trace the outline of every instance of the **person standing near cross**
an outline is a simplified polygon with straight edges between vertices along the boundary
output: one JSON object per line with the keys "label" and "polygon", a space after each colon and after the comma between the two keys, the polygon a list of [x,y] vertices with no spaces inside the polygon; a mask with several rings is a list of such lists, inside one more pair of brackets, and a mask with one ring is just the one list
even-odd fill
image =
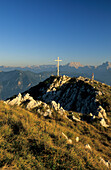
{"label": "person standing near cross", "polygon": [[59,60],[59,56],[57,60],[54,60],[58,62],[57,65],[57,76],[59,76],[59,62],[63,60]]}

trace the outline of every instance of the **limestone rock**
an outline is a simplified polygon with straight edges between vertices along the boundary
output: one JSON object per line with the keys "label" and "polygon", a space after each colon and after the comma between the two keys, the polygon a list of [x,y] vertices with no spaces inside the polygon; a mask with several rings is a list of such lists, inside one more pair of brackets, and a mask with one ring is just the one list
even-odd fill
{"label": "limestone rock", "polygon": [[78,121],[76,122],[80,121],[81,121],[81,120],[75,117],[73,113],[73,112],[69,114],[68,117],[70,119],[74,121]]}
{"label": "limestone rock", "polygon": [[47,116],[51,118],[52,117],[52,113],[50,109],[46,110],[46,111],[44,115],[46,117]]}
{"label": "limestone rock", "polygon": [[62,131],[62,135],[68,140],[68,138]]}
{"label": "limestone rock", "polygon": [[19,106],[21,104],[22,96],[20,92],[17,97],[12,100],[7,100],[6,103],[12,105],[18,105]]}
{"label": "limestone rock", "polygon": [[60,115],[63,115],[65,110],[60,106],[60,103],[57,103],[54,101],[51,102],[51,107],[56,111],[58,111]]}
{"label": "limestone rock", "polygon": [[79,137],[76,137],[76,142],[79,142]]}
{"label": "limestone rock", "polygon": [[[33,99],[34,98],[29,95],[32,94],[32,96],[34,92],[32,87],[31,90],[27,91],[28,93],[23,96],[20,93],[15,99],[6,101],[6,103],[8,103],[12,105],[15,104],[20,105],[23,103],[24,105],[27,100],[26,105],[27,103],[27,109],[32,109],[41,105],[44,109],[43,113],[44,112],[49,112],[51,116],[51,112],[45,110],[48,106],[48,105],[44,103],[50,103],[51,107],[50,109],[56,111],[61,115],[63,115],[66,111],[75,111],[79,113],[86,114],[91,116],[91,119],[95,119],[95,115],[99,117],[99,118],[103,118],[108,120],[107,117],[106,112],[103,107],[99,104],[99,100],[97,98],[96,100],[96,95],[100,95],[104,93],[105,92],[98,91],[91,85],[87,83],[91,80],[88,78],[81,77],[75,78],[71,78],[67,76],[63,75],[65,76],[54,77],[56,76],[50,78],[44,83],[43,83],[41,87],[40,85],[36,87],[36,94],[39,96],[36,96],[37,101]],[[71,115],[71,120],[76,121],[81,121],[73,115]],[[103,121],[105,120],[100,121],[102,122],[103,126],[106,126]],[[93,82],[97,84],[96,80]],[[68,119],[70,116],[67,115]],[[40,99],[42,103],[39,102]]]}
{"label": "limestone rock", "polygon": [[92,150],[89,144],[86,144],[85,147],[87,149]]}
{"label": "limestone rock", "polygon": [[58,81],[56,77],[53,82],[48,89],[47,92],[56,91],[58,87],[60,87],[71,79],[70,77],[64,75],[61,77],[60,78]]}
{"label": "limestone rock", "polygon": [[101,118],[100,124],[104,127],[106,127],[106,128],[110,126],[108,125],[107,125],[104,119],[105,118]]}
{"label": "limestone rock", "polygon": [[103,110],[102,106],[99,106],[97,110],[98,117],[107,119],[106,113],[104,109]]}
{"label": "limestone rock", "polygon": [[94,114],[92,118],[94,120],[96,118]]}
{"label": "limestone rock", "polygon": [[95,115],[94,115],[91,113],[89,114],[92,120],[96,119],[95,118]]}
{"label": "limestone rock", "polygon": [[72,119],[76,121],[80,121],[80,119],[76,118],[73,114]]}
{"label": "limestone rock", "polygon": [[108,167],[106,168],[111,168],[111,162],[110,161],[106,161],[102,158],[100,156],[100,162],[104,164],[106,166]]}
{"label": "limestone rock", "polygon": [[90,114],[91,118],[93,115],[91,112]]}
{"label": "limestone rock", "polygon": [[[51,78],[51,84],[48,80],[49,84],[45,86],[47,87],[39,87],[38,93],[38,95],[40,91],[40,95],[38,98],[40,97],[40,100],[44,101],[46,103],[51,103],[51,101],[53,106],[57,112],[59,108],[60,109],[57,103],[61,103],[60,104],[64,110],[71,111],[71,110],[85,114],[87,114],[92,113],[93,115],[92,119],[96,119],[94,115],[98,116],[99,118],[103,118],[107,119],[106,111],[102,108],[99,103],[99,99],[97,99],[98,94],[99,96],[103,95],[104,92],[98,91],[94,88],[95,87],[91,85],[87,82],[90,82],[90,79],[88,78],[81,77],[81,76],[77,78],[71,78],[67,76],[63,75],[65,76],[55,77]],[[94,84],[98,84],[98,82],[94,80]],[[57,102],[56,103],[56,104],[52,102],[53,101]],[[41,91],[43,92],[41,95]]]}
{"label": "limestone rock", "polygon": [[96,91],[96,94],[100,96],[102,95],[102,92],[100,91]]}
{"label": "limestone rock", "polygon": [[28,92],[26,95],[25,94],[22,100],[24,101],[29,100],[33,100],[33,96],[32,98]]}
{"label": "limestone rock", "polygon": [[62,134],[65,138],[67,140],[67,144],[69,144],[69,145],[73,143],[71,139],[69,139],[62,131]]}
{"label": "limestone rock", "polygon": [[45,117],[49,116],[48,112],[46,112],[42,115]]}
{"label": "limestone rock", "polygon": [[11,100],[8,100],[4,103],[12,105],[19,105],[17,106],[22,105],[20,106],[24,105],[24,102],[27,101],[26,105],[25,107],[29,110],[36,108],[37,112],[45,117],[47,117],[47,116],[51,118],[52,118],[52,111],[58,111],[58,114],[63,115],[64,113],[64,109],[59,105],[61,104],[54,102],[56,101],[52,101],[51,104],[52,108],[50,109],[49,105],[41,101],[37,100],[37,101],[32,98],[34,97],[31,97],[28,93],[26,94],[22,97],[23,96],[19,93],[17,97]]}
{"label": "limestone rock", "polygon": [[53,107],[56,111],[60,109],[60,104],[58,102],[58,104],[54,101],[52,101],[51,103],[52,109]]}
{"label": "limestone rock", "polygon": [[67,144],[71,145],[72,144],[72,140],[70,139],[68,139],[67,142]]}
{"label": "limestone rock", "polygon": [[34,108],[40,105],[41,105],[42,102],[40,101],[35,101],[34,99],[32,100],[28,103],[26,108],[29,110]]}

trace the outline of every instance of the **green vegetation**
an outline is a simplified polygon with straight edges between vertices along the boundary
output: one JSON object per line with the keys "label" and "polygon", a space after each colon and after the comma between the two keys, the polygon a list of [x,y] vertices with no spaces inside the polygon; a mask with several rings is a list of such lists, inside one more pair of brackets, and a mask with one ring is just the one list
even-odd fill
{"label": "green vegetation", "polygon": [[[94,121],[95,125],[84,122],[73,122],[69,121],[63,117],[61,119],[45,119],[43,116],[39,117],[38,113],[33,113],[26,110],[22,108],[15,106],[11,106],[4,104],[1,100],[0,105],[0,168],[19,169],[42,169],[40,170],[49,169],[65,169],[69,170],[74,169],[94,169],[103,170],[107,169],[106,166],[101,163],[99,159],[101,157],[106,160],[110,160],[111,156],[111,150],[109,149],[111,146],[111,134],[110,128],[106,129],[104,127],[100,128],[100,123]],[[62,134],[62,132],[66,134],[73,142],[71,145],[67,144],[66,140]],[[89,144],[91,146],[92,150],[85,149],[85,144]],[[79,142],[76,142],[75,138],[78,136],[80,138]],[[98,124],[98,128],[96,128],[97,124]]]}

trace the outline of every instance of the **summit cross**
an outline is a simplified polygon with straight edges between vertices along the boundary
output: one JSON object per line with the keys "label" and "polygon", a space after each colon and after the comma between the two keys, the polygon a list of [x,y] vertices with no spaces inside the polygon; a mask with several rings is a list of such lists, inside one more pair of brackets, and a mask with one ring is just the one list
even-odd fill
{"label": "summit cross", "polygon": [[63,60],[59,60],[59,56],[57,60],[54,60],[58,62],[57,65],[57,76],[59,76],[59,62]]}

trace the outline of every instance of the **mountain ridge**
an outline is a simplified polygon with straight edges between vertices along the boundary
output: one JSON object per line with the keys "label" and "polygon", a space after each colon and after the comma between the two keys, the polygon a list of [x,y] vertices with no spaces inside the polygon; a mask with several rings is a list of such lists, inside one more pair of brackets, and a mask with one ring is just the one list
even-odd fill
{"label": "mountain ridge", "polygon": [[[55,65],[45,65],[43,66],[32,66],[32,69],[30,66],[26,68],[22,68],[22,70],[18,70],[19,68],[16,70],[10,71],[11,72],[4,71],[6,72],[0,72],[0,99],[5,99],[19,92],[22,92],[26,90],[32,86],[35,85],[44,80],[53,74],[54,75],[56,75],[56,71],[57,69]],[[61,65],[60,68],[60,75],[66,75],[70,77],[76,77],[81,76],[91,78],[92,74],[93,72],[94,74],[94,79],[106,84],[111,85],[111,63],[109,62],[103,63],[102,65],[98,66],[84,66],[77,62],[73,62],[66,65]],[[19,75],[19,72],[21,71],[21,75]],[[25,71],[25,69],[28,70],[28,71]],[[18,72],[18,74],[17,75],[17,70]],[[35,68],[35,72],[34,70]],[[18,92],[17,90],[18,88]],[[8,70],[8,67],[7,68]],[[28,69],[29,67],[29,70]]]}
{"label": "mountain ridge", "polygon": [[5,72],[0,72],[0,99],[4,99],[3,100],[9,97],[11,97],[11,96],[20,92],[22,92],[37,84],[41,81],[43,80],[51,74],[49,73],[45,73],[43,72],[42,74],[38,74],[30,71],[14,70],[15,71]]}
{"label": "mountain ridge", "polygon": [[[105,123],[105,119],[108,123],[109,122],[109,118],[107,118],[107,114],[108,112],[108,117],[110,117],[111,109],[111,100],[110,102],[111,94],[111,86],[106,85],[101,83],[97,81],[82,77],[74,78],[69,77],[64,75],[65,76],[52,76],[44,81],[24,92],[19,96],[15,96],[11,98],[7,101],[9,104],[13,104],[19,102],[19,103],[23,101],[28,100],[27,95],[27,94],[31,96],[32,98],[29,97],[29,102],[33,97],[34,101],[34,105],[36,106],[36,101],[41,101],[46,103],[49,104],[53,101],[60,104],[62,108],[68,111],[73,111],[87,115],[91,114],[97,116],[103,120]],[[23,95],[25,99],[22,99]]]}
{"label": "mountain ridge", "polygon": [[[19,70],[23,70],[27,71],[28,70],[30,71],[41,72],[42,68],[44,72],[45,71],[47,71],[45,70],[50,71],[47,69],[52,69],[50,68],[55,69],[56,67],[56,65],[32,65],[28,66],[23,66],[25,67],[21,66],[23,67],[19,66],[0,66],[0,70],[2,71],[6,71]],[[108,68],[106,69],[110,69],[111,67],[111,62],[105,61],[107,62],[105,62],[102,64],[96,66],[88,65],[84,65],[79,62],[71,62],[67,64],[63,65],[60,65],[60,67],[67,67],[65,66],[71,67],[75,67],[77,69],[80,67],[86,67],[93,68],[97,69],[99,67],[103,67],[101,66]]]}
{"label": "mountain ridge", "polygon": [[70,67],[75,67],[76,69],[80,67],[85,67],[79,62],[71,62],[66,65]]}
{"label": "mountain ridge", "polygon": [[[0,167],[4,168],[27,169],[39,169],[43,170],[48,169],[92,169],[103,170],[111,168],[111,164],[110,160],[111,156],[111,152],[109,148],[111,147],[111,123],[110,125],[111,119],[111,86],[99,82],[95,80],[83,77],[73,78],[63,75],[65,76],[52,76],[48,78],[42,82],[26,91],[15,96],[5,101],[0,101],[0,123],[1,129],[0,133],[2,137],[0,140],[1,147],[0,148]],[[81,103],[83,112],[80,114],[81,108]]]}

